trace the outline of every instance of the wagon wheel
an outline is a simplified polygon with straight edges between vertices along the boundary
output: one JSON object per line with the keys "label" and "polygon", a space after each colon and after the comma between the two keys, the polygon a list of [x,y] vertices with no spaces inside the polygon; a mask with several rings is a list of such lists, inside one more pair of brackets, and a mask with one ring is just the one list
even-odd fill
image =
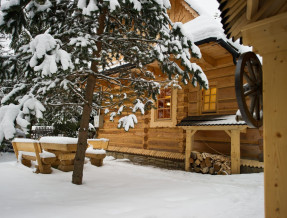
{"label": "wagon wheel", "polygon": [[240,56],[236,66],[235,79],[235,88],[237,100],[240,112],[243,119],[249,126],[257,128],[262,126],[263,112],[262,89],[262,69],[261,64],[259,60],[256,55],[252,52],[247,52]]}

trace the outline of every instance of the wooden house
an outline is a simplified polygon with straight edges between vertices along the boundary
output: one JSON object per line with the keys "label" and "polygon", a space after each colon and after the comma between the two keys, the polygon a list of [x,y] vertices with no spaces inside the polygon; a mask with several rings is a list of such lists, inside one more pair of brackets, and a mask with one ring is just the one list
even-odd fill
{"label": "wooden house", "polygon": [[287,4],[286,0],[275,0],[277,1],[265,0],[260,1],[256,0],[241,1],[239,0],[230,1],[224,0],[219,0],[222,19],[224,29],[228,36],[235,39],[240,38],[244,45],[252,45],[254,51],[262,56],[263,60],[263,94],[264,116],[263,122],[264,132],[263,136],[264,142],[264,166],[265,212],[265,217],[287,217],[287,207],[285,206],[287,201],[287,173],[286,169],[287,161],[287,148],[286,143],[287,129],[286,98],[287,88],[286,84],[287,78],[286,70],[287,64],[287,45],[286,41],[287,35]]}
{"label": "wooden house", "polygon": [[[190,154],[191,150],[231,156],[232,173],[240,173],[240,164],[259,167],[263,150],[262,137],[262,129],[254,129],[248,128],[245,122],[237,122],[234,117],[238,108],[235,93],[234,77],[236,61],[241,51],[226,39],[223,30],[218,34],[217,21],[202,15],[184,0],[173,0],[169,15],[172,20],[183,22],[186,30],[195,36],[195,43],[201,50],[202,58],[194,61],[201,66],[209,81],[210,90],[202,90],[191,85],[182,85],[182,89],[163,89],[156,103],[157,109],[153,109],[144,115],[138,115],[138,124],[127,132],[117,128],[116,124],[109,121],[109,117],[105,117],[104,127],[99,130],[98,137],[110,139],[108,152],[117,157],[124,157],[151,164],[155,162],[164,165],[189,170]],[[157,76],[158,81],[166,79],[155,62],[148,66]],[[204,29],[200,22],[208,22],[210,28]],[[243,161],[246,159],[255,161]],[[211,19],[214,23],[210,24]]]}

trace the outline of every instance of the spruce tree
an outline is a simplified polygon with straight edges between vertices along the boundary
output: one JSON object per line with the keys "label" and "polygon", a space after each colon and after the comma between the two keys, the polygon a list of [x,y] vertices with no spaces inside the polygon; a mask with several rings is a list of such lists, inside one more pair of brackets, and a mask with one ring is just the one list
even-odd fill
{"label": "spruce tree", "polygon": [[[148,71],[146,65],[156,61],[160,66],[162,71],[171,80],[179,78],[185,84],[190,82],[201,87],[208,88],[208,83],[205,76],[200,67],[190,61],[191,57],[200,58],[201,54],[190,38],[183,32],[181,23],[172,23],[168,16],[167,11],[170,6],[169,0],[80,0],[76,1],[60,0],[20,0],[16,1],[8,1],[1,7],[0,30],[11,36],[11,47],[15,51],[0,68],[0,75],[2,79],[17,77],[17,83],[12,91],[1,104],[16,105],[19,100],[21,105],[19,111],[24,119],[30,119],[34,115],[39,118],[45,107],[59,107],[77,110],[80,105],[82,110],[77,151],[74,164],[74,169],[72,183],[77,184],[82,184],[84,158],[87,144],[88,128],[91,112],[104,108],[106,112],[111,111],[111,118],[116,115],[120,115],[123,110],[141,111],[150,106],[151,102],[159,93],[160,85],[155,80],[153,72]],[[127,130],[136,120],[134,114],[121,118],[119,125]],[[136,99],[135,106],[131,108],[128,104],[131,99]],[[27,111],[23,106],[28,99],[30,106]],[[116,86],[118,93],[112,92]],[[116,112],[111,109],[116,107]],[[34,107],[37,102],[38,108]]]}

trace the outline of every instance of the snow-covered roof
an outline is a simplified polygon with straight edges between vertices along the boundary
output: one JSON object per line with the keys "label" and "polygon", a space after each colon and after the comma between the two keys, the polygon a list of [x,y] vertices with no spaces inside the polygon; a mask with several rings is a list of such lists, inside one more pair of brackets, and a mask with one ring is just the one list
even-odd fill
{"label": "snow-covered roof", "polygon": [[[208,14],[212,14],[212,11],[204,9],[206,8],[201,6],[203,5],[201,4],[204,4],[204,1],[202,0],[184,0],[188,5],[200,15]],[[206,4],[206,1],[205,2]]]}
{"label": "snow-covered roof", "polygon": [[202,41],[202,40],[210,38],[216,38],[217,40],[221,39],[224,41],[229,43],[238,50],[239,53],[243,53],[251,50],[251,47],[240,45],[239,41],[233,42],[225,36],[222,25],[218,19],[207,14],[203,14],[205,15],[201,15],[194,19],[184,24],[183,25],[184,31],[189,35],[193,37],[194,42]]}
{"label": "snow-covered roof", "polygon": [[193,37],[194,42],[202,41],[209,38],[215,38],[218,40],[222,40],[228,43],[238,50],[238,53],[243,53],[252,50],[251,47],[241,45],[238,41],[234,42],[226,37],[223,27],[221,23],[220,12],[218,8],[220,6],[216,0],[183,0],[200,15],[194,19],[184,24],[184,29],[187,34]]}

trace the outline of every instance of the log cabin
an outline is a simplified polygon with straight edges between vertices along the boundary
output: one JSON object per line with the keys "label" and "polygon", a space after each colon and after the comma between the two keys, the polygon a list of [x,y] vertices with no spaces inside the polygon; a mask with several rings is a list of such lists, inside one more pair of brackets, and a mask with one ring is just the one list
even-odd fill
{"label": "log cabin", "polygon": [[[190,84],[185,86],[181,84],[182,89],[175,89],[171,88],[163,89],[157,99],[156,108],[142,115],[138,114],[138,124],[127,132],[117,128],[116,124],[109,121],[109,117],[105,115],[103,127],[98,130],[98,138],[108,138],[110,142],[107,150],[109,155],[119,158],[127,158],[135,162],[163,167],[191,170],[190,166],[192,151],[201,152],[226,156],[231,156],[231,173],[240,173],[240,165],[261,168],[263,151],[262,128],[249,128],[244,121],[236,122],[235,117],[238,107],[235,92],[235,84],[234,80],[236,60],[247,48],[226,39],[221,24],[189,0],[171,0],[171,8],[168,13],[173,22],[182,22],[187,33],[193,36],[195,44],[200,48],[202,55],[201,60],[194,60],[204,71],[209,81],[210,89],[202,90],[198,87],[194,87]],[[156,74],[158,80],[165,80],[166,76],[162,74],[156,62],[147,67]]]}

